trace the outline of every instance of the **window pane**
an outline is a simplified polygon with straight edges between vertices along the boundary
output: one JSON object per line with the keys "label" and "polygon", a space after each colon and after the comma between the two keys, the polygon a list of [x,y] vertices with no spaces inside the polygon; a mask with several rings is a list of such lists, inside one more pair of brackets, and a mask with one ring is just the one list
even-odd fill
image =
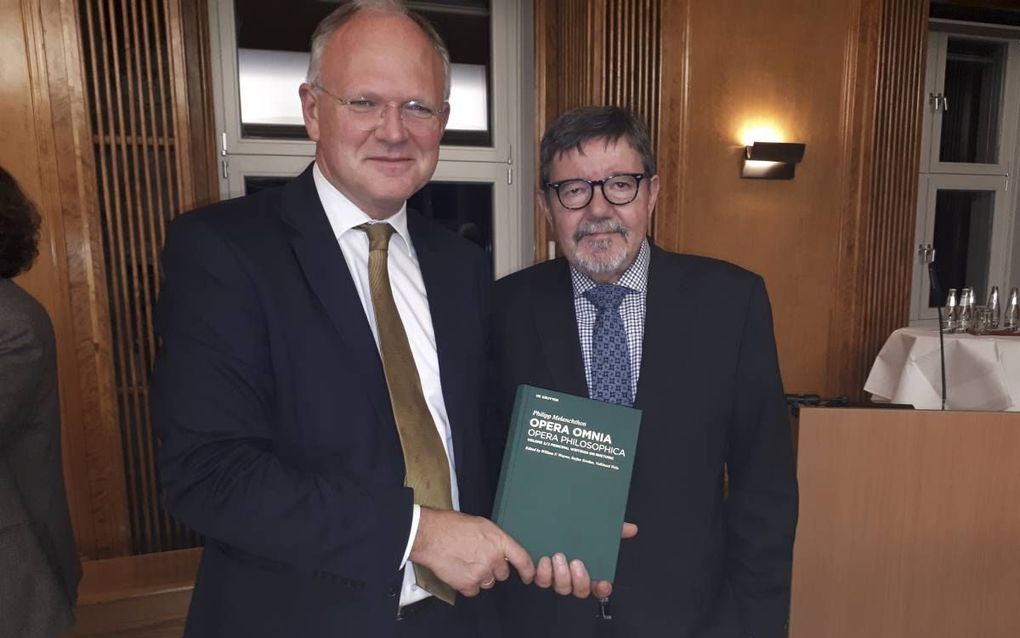
{"label": "window pane", "polygon": [[491,183],[465,182],[447,182],[433,181],[425,186],[408,200],[408,207],[433,220],[465,238],[479,245],[490,255],[490,265],[495,273],[495,265],[492,261],[493,253],[494,189]]}
{"label": "window pane", "polygon": [[[954,288],[970,287],[974,289],[977,303],[984,303],[988,285],[991,238],[995,196],[995,191],[937,190],[934,239],[936,273],[943,291]],[[934,294],[929,293],[929,307],[936,307],[944,304],[944,299],[936,300]]]}
{"label": "window pane", "polygon": [[940,162],[997,163],[1000,110],[1004,78],[1007,43],[976,40],[951,36],[948,41],[944,92],[948,100],[947,110],[943,113],[940,152]]}
{"label": "window pane", "polygon": [[[319,0],[294,0],[285,4],[269,0],[235,0],[242,135],[247,138],[306,139],[297,91],[306,76],[310,35],[318,22],[336,8],[336,3]],[[451,113],[443,144],[490,146],[492,142],[491,81],[491,27],[489,0],[433,0],[426,3],[407,3],[432,22],[450,50],[452,64]]]}

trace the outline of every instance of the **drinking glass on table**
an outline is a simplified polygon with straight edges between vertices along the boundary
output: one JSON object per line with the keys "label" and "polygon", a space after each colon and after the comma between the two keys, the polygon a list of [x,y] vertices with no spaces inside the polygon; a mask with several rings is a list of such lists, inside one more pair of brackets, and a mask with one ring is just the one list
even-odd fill
{"label": "drinking glass on table", "polygon": [[946,305],[942,319],[943,323],[943,329],[949,333],[953,333],[957,329],[958,316],[958,303],[957,292],[955,288],[950,288],[947,295]]}
{"label": "drinking glass on table", "polygon": [[988,328],[992,330],[998,329],[1000,326],[1001,310],[998,286],[992,286],[989,292],[986,302],[990,315]]}
{"label": "drinking glass on table", "polygon": [[957,328],[959,332],[969,332],[972,326],[974,319],[974,309],[973,292],[971,288],[963,288],[961,294],[958,313]]}
{"label": "drinking glass on table", "polygon": [[1018,307],[1018,290],[1015,286],[1011,291],[1007,303],[1003,320],[1003,324],[1004,328],[1014,331],[1020,330],[1020,307]]}
{"label": "drinking glass on table", "polygon": [[973,313],[974,319],[971,328],[971,333],[977,335],[983,335],[991,329],[991,309],[987,306],[973,306]]}

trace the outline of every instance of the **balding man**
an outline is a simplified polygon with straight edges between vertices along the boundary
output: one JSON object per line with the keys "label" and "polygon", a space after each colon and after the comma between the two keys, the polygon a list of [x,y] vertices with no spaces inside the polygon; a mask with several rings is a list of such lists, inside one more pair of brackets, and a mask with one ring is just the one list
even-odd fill
{"label": "balding man", "polygon": [[406,200],[433,176],[448,112],[449,55],[433,28],[398,2],[361,0],[343,5],[321,23],[314,34],[308,78],[299,91],[308,135],[316,144],[315,163],[288,185],[184,215],[171,226],[164,254],[165,282],[156,317],[163,346],[154,372],[152,403],[168,511],[208,539],[186,628],[186,636],[492,636],[489,601],[478,593],[507,578],[512,566],[528,581],[535,570],[525,550],[483,516],[490,500],[480,436],[490,277],[485,255],[471,244],[406,210]]}

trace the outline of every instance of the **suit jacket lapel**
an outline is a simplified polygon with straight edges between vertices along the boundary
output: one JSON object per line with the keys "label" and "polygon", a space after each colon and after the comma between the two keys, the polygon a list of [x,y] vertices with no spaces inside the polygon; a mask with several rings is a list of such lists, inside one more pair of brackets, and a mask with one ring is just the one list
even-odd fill
{"label": "suit jacket lapel", "polygon": [[567,261],[561,258],[553,277],[548,278],[536,291],[536,302],[531,316],[544,359],[550,370],[552,379],[562,380],[562,387],[552,388],[563,392],[588,397],[588,390],[574,304],[573,286]]}
{"label": "suit jacket lapel", "polygon": [[392,421],[392,413],[380,357],[350,272],[318,197],[310,168],[284,188],[282,219],[293,229],[291,244],[302,270],[311,288],[339,333],[352,358],[351,364],[361,370],[366,392],[383,421]]}
{"label": "suit jacket lapel", "polygon": [[[674,344],[681,344],[685,335],[697,334],[697,327],[690,318],[692,313],[683,312],[683,305],[690,297],[684,293],[687,287],[683,271],[667,258],[663,251],[652,245],[650,258],[646,298],[646,312],[643,339],[642,357],[635,406],[642,407],[645,396],[669,396],[668,383],[671,378],[675,378],[676,367],[681,363],[680,357],[682,348]],[[665,381],[667,385],[658,389],[654,387]]]}

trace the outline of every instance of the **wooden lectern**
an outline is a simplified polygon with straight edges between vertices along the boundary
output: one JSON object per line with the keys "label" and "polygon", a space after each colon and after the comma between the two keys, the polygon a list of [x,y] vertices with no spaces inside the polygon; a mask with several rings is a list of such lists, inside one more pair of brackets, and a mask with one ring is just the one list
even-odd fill
{"label": "wooden lectern", "polygon": [[1020,638],[1020,413],[998,413],[806,408],[800,414],[798,469],[800,512],[794,554],[790,638]]}

